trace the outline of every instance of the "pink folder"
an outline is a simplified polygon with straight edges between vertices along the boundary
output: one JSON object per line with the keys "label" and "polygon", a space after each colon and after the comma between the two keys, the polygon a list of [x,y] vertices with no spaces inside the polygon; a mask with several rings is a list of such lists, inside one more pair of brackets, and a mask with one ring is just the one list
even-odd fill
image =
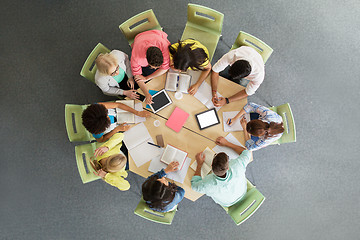
{"label": "pink folder", "polygon": [[166,127],[167,126],[172,129],[176,132],[179,132],[185,123],[189,115],[188,113],[177,107],[176,107],[166,123]]}

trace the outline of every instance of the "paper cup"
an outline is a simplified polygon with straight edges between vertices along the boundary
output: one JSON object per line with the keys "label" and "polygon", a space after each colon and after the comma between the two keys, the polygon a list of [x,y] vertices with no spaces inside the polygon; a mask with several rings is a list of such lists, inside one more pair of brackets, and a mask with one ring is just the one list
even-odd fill
{"label": "paper cup", "polygon": [[160,125],[160,121],[159,120],[155,120],[154,122],[154,126],[157,127],[161,126]]}
{"label": "paper cup", "polygon": [[176,92],[175,94],[175,98],[178,100],[182,99],[183,97],[183,96],[182,92]]}

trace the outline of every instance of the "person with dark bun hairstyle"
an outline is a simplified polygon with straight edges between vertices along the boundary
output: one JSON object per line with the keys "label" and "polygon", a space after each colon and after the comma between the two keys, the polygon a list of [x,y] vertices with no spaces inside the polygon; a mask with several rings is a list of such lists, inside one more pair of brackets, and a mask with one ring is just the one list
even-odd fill
{"label": "person with dark bun hairstyle", "polygon": [[174,161],[169,164],[165,169],[163,169],[147,178],[147,179],[142,185],[142,192],[143,198],[146,203],[152,210],[160,212],[168,212],[174,210],[177,206],[179,202],[184,198],[185,190],[174,183],[169,183],[165,177],[167,173],[175,171],[178,169],[179,163]]}
{"label": "person with dark bun hairstyle", "polygon": [[251,152],[240,146],[230,143],[223,137],[219,137],[215,140],[217,145],[229,147],[239,154],[238,158],[229,160],[229,156],[223,152],[218,153],[214,156],[212,164],[212,173],[202,178],[201,175],[201,169],[205,159],[205,157],[201,152],[196,155],[197,167],[194,175],[191,180],[191,185],[192,189],[198,192],[203,193],[209,196],[217,203],[225,207],[229,207],[242,199],[245,195],[247,191],[247,182],[245,174],[246,168],[251,159]]}
{"label": "person with dark bun hairstyle", "polygon": [[186,39],[173,44],[169,46],[170,56],[170,66],[173,70],[185,72],[189,69],[196,71],[202,71],[196,83],[191,86],[188,90],[189,94],[194,95],[202,83],[209,74],[211,70],[211,64],[209,60],[209,53],[207,48],[202,44],[198,41],[193,39]]}
{"label": "person with dark bun hairstyle", "polygon": [[[277,140],[281,137],[284,131],[283,122],[282,117],[275,112],[263,106],[251,102],[246,104],[242,110],[233,118],[227,120],[227,124],[232,125],[238,118],[243,117],[240,121],[241,125],[242,125],[246,142],[245,145],[248,150],[254,151],[265,147]],[[248,124],[243,116],[248,113],[258,113],[258,119],[249,120]]]}
{"label": "person with dark bun hairstyle", "polygon": [[105,142],[117,132],[122,131],[126,131],[131,127],[125,124],[117,125],[116,112],[116,107],[132,113],[141,117],[149,117],[150,113],[147,111],[138,111],[122,103],[114,102],[101,102],[96,104],[92,104],[86,108],[82,114],[82,122],[84,126],[93,136],[98,142]]}

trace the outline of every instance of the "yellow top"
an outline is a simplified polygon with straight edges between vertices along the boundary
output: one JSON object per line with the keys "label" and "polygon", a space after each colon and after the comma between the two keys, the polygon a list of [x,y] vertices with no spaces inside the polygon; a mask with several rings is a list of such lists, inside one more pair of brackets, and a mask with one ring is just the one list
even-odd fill
{"label": "yellow top", "polygon": [[[197,48],[200,48],[204,50],[208,58],[205,62],[200,65],[200,66],[204,68],[205,67],[210,63],[209,60],[209,53],[207,48],[198,41],[193,39],[186,39],[182,41],[181,40],[182,46],[188,44],[193,44],[193,43],[195,44],[191,46],[190,49],[193,50]],[[176,50],[178,49],[179,43],[175,43],[170,46]],[[173,61],[173,57],[171,53],[170,54],[170,59],[172,63]],[[187,69],[191,69],[190,67]]]}
{"label": "yellow top", "polygon": [[[124,168],[117,172],[113,173],[107,173],[105,176],[104,180],[109,184],[113,186],[118,188],[119,190],[124,191],[128,190],[130,187],[130,185],[128,181],[124,179],[128,176],[128,174],[125,169],[125,166]],[[119,154],[121,152],[120,149],[122,145],[122,141],[124,137],[124,133],[116,133],[105,143],[100,146],[103,147],[108,147],[109,149],[107,152],[97,158],[98,163],[101,159],[103,159],[115,154]]]}

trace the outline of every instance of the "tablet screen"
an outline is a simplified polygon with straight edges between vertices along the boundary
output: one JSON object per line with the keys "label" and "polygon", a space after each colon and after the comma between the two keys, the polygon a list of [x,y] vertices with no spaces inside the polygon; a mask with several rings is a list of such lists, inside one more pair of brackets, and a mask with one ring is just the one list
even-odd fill
{"label": "tablet screen", "polygon": [[165,91],[166,90],[162,90],[155,94],[154,93],[152,100],[154,103],[150,105],[152,109],[155,113],[159,111],[172,103],[171,99],[169,97]]}
{"label": "tablet screen", "polygon": [[214,108],[198,114],[196,114],[196,118],[198,122],[200,129],[201,130],[211,126],[213,126],[220,123],[218,116],[215,109]]}

